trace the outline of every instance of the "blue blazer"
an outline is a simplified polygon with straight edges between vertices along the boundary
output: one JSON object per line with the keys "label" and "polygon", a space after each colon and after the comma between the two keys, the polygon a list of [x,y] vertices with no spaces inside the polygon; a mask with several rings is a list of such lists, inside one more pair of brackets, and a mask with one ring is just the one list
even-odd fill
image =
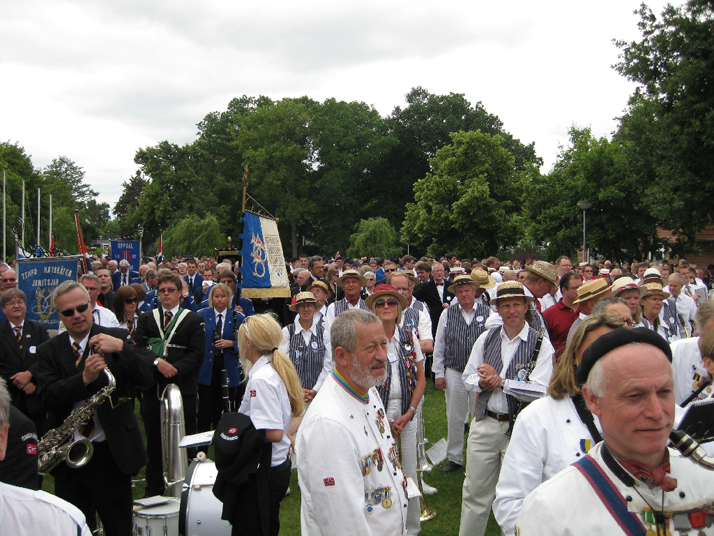
{"label": "blue blazer", "polygon": [[[239,304],[243,310],[243,314],[245,317],[254,315],[255,313],[253,305],[251,300],[244,298],[240,298]],[[208,294],[200,304],[200,309],[209,308]],[[232,301],[230,309],[234,309],[236,304],[236,297],[234,294]],[[148,300],[148,294],[147,297]]]}
{"label": "blue blazer", "polygon": [[[214,361],[215,348],[213,344],[214,334],[216,327],[216,317],[214,308],[206,308],[198,311],[198,314],[204,319],[205,329],[205,353],[203,362],[198,374],[198,384],[207,386],[211,385],[212,370]],[[240,376],[238,358],[238,344],[234,337],[233,312],[231,309],[226,309],[221,338],[228,340],[234,340],[233,348],[223,348],[224,365],[227,372],[229,383],[229,387],[237,387],[240,383]],[[240,326],[245,318],[242,314],[236,312],[236,318],[238,325],[236,329]]]}
{"label": "blue blazer", "polygon": [[193,287],[189,282],[189,275],[183,276],[184,281],[188,284],[190,294],[193,295],[197,288],[201,288],[203,281],[202,275],[197,272],[194,276]]}

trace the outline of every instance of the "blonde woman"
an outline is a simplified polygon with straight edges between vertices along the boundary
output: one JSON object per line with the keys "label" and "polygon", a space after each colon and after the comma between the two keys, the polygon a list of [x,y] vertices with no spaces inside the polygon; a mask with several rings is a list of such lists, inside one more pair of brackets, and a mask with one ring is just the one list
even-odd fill
{"label": "blonde woman", "polygon": [[[292,440],[288,433],[294,417],[300,416],[303,410],[303,390],[295,368],[286,354],[278,349],[282,339],[281,327],[270,314],[248,316],[241,325],[238,335],[238,343],[241,360],[249,378],[239,412],[250,417],[255,430],[265,430],[265,441],[272,444],[271,466],[268,477],[270,517],[269,533],[276,536],[279,531],[279,507],[289,485],[291,466],[288,455]],[[241,487],[241,499],[245,511],[254,514],[241,517],[233,526],[233,534],[262,534],[258,503],[257,482],[253,474],[247,485]]]}

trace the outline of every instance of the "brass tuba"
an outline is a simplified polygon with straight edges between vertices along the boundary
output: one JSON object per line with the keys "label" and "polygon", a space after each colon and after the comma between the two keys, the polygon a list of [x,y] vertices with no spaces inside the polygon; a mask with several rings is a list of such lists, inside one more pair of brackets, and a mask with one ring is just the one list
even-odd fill
{"label": "brass tuba", "polygon": [[169,384],[162,393],[160,410],[162,427],[161,431],[164,481],[170,496],[180,497],[188,463],[186,449],[179,448],[179,443],[185,435],[185,424],[182,398],[180,390],[176,384]]}
{"label": "brass tuba", "polygon": [[108,367],[104,371],[108,379],[108,384],[88,399],[87,403],[73,411],[60,426],[47,432],[38,443],[38,460],[40,473],[47,473],[63,460],[72,468],[80,468],[89,462],[93,454],[93,444],[87,439],[73,440],[74,432],[82,429],[91,419],[96,408],[109,398],[116,387],[115,379]]}

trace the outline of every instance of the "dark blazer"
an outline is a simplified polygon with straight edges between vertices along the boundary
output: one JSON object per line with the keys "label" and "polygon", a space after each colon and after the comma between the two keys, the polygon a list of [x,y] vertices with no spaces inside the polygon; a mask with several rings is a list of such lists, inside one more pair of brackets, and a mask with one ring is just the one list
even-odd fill
{"label": "dark blazer", "polygon": [[[255,310],[253,304],[251,300],[246,298],[238,298],[238,304],[242,308],[244,317],[255,315]],[[209,302],[207,294],[201,304],[200,302],[199,310],[204,309],[210,307]],[[237,298],[238,297],[234,295],[229,309],[234,309],[236,305]]]}
{"label": "dark blazer", "polygon": [[[100,332],[125,340],[121,353],[105,354],[105,360],[116,381],[116,388],[112,394],[113,406],[107,401],[96,408],[112,455],[119,469],[126,475],[134,474],[149,461],[132,403],[127,401],[119,403],[119,399],[130,397],[135,386],[146,389],[152,379],[151,362],[144,348],[135,346],[127,330],[93,325],[90,332],[90,338]],[[39,360],[38,389],[40,401],[49,412],[48,429],[52,429],[62,424],[73,408],[74,403],[86,399],[107,385],[108,379],[104,373],[86,387],[82,377],[85,361],[89,354],[88,347],[84,352],[84,358],[77,368],[68,333],[64,332],[44,343],[38,348]],[[66,471],[73,471],[62,462],[51,472],[57,478],[62,478]]]}
{"label": "dark blazer", "polygon": [[[112,282],[114,290],[115,291],[121,286],[122,274],[121,270],[112,273]],[[138,283],[142,283],[142,279],[138,272],[131,270],[128,271],[129,277],[129,284]]]}
{"label": "dark blazer", "polygon": [[7,448],[5,457],[0,463],[0,481],[12,485],[35,490],[40,489],[40,484],[38,468],[38,452],[37,448],[38,436],[35,424],[16,407],[10,406],[10,426],[8,431]]}
{"label": "dark blazer", "polygon": [[190,275],[183,276],[184,281],[186,281],[190,294],[194,295],[195,291],[202,288],[203,279],[202,275],[197,272],[194,276],[193,285],[190,284]]}
{"label": "dark blazer", "polygon": [[18,372],[30,371],[33,376],[33,383],[37,384],[37,378],[39,367],[37,349],[41,344],[50,339],[47,326],[36,322],[25,320],[22,331],[22,351],[19,346],[15,334],[7,320],[0,324],[0,375],[6,379],[13,405],[31,413],[41,413],[42,409],[36,392],[31,395],[27,395],[13,384],[9,378]]}
{"label": "dark blazer", "polygon": [[432,328],[434,339],[436,336],[436,332],[440,316],[443,311],[443,304],[448,303],[450,304],[455,297],[454,294],[448,291],[449,282],[444,281],[444,298],[442,302],[434,280],[430,279],[427,283],[421,283],[413,290],[413,297],[426,303],[429,309],[429,313],[432,321]]}
{"label": "dark blazer", "polygon": [[[166,386],[171,383],[175,383],[180,389],[183,395],[195,395],[197,391],[197,375],[203,361],[205,346],[204,322],[202,317],[193,311],[188,311],[187,315],[175,329],[175,333],[170,343],[178,347],[169,347],[166,360],[177,369],[177,375],[167,379],[154,367],[152,380],[149,388],[154,390],[158,384],[158,396],[160,396]],[[160,337],[160,332],[155,320],[153,310],[139,316],[138,322],[133,337],[138,347],[145,348],[150,356],[152,364],[157,356],[149,347],[149,339]],[[164,312],[163,308],[159,307],[159,318],[163,319]]]}

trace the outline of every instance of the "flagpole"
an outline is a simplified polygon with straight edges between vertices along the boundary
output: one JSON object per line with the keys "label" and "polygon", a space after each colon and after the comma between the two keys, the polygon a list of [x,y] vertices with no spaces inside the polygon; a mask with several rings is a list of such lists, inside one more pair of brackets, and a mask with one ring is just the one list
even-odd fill
{"label": "flagpole", "polygon": [[3,261],[6,261],[6,173],[3,169]]}
{"label": "flagpole", "polygon": [[25,182],[23,179],[22,184],[22,189],[21,212],[21,241],[24,246],[25,238],[25,201]]}
{"label": "flagpole", "polygon": [[49,198],[49,232],[48,237],[50,245],[50,250],[52,247],[51,243],[52,241],[52,196],[50,193]]}
{"label": "flagpole", "polygon": [[36,243],[38,247],[40,244],[40,192],[40,188],[38,188],[37,197],[37,238]]}

